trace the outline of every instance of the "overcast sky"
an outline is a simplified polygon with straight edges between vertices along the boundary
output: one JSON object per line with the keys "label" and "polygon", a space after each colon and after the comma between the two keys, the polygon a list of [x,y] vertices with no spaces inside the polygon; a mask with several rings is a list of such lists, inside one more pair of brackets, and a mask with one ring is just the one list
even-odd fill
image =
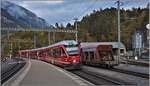
{"label": "overcast sky", "polygon": [[[97,10],[101,8],[103,9],[106,8],[115,7],[115,9],[117,5],[114,3],[118,0],[11,0],[12,2],[24,7],[29,10],[36,14],[38,16],[44,19],[50,24],[54,25],[57,21],[57,23],[61,23],[65,24],[69,22],[72,23],[74,22],[73,18],[78,18],[80,21],[82,18],[82,17],[90,13],[94,10]],[[147,6],[148,2],[148,0],[120,0],[124,3],[123,4],[121,7],[125,9],[131,9],[133,7],[140,7],[142,8]]]}

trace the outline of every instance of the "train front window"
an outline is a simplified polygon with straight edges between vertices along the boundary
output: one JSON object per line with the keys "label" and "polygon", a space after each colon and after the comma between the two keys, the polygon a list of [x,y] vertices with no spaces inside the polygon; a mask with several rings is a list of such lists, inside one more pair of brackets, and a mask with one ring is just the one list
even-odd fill
{"label": "train front window", "polygon": [[78,54],[78,47],[70,47],[66,48],[66,49],[69,56],[76,55]]}
{"label": "train front window", "polygon": [[111,57],[113,57],[112,53],[109,51],[99,51],[99,55],[104,59],[102,60],[109,60],[114,59]]}
{"label": "train front window", "polygon": [[78,47],[80,45],[78,44],[74,45],[64,45],[66,48],[71,47]]}

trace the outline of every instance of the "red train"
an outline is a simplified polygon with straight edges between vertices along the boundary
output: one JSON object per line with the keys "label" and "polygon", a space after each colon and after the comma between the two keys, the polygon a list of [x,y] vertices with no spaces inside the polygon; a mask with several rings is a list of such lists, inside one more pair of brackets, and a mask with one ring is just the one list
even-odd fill
{"label": "red train", "polygon": [[80,44],[77,42],[73,40],[64,40],[66,41],[62,41],[49,46],[40,48],[27,50],[23,50],[19,51],[19,55],[22,57],[29,58],[34,58],[49,62],[53,64],[55,64],[59,66],[64,67],[66,69],[80,69]]}
{"label": "red train", "polygon": [[81,43],[81,62],[84,64],[96,66],[102,66],[109,67],[109,68],[114,66],[117,65],[118,65],[118,63],[116,59],[117,58],[114,58],[112,49],[112,45],[107,45],[99,43]]}

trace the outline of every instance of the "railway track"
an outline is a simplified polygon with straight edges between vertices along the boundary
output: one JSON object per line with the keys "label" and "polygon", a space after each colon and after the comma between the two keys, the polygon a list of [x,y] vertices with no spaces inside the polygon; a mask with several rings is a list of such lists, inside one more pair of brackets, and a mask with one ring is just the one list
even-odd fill
{"label": "railway track", "polygon": [[120,80],[114,79],[114,78],[99,74],[94,72],[89,71],[85,70],[87,71],[83,70],[79,70],[81,71],[72,71],[73,73],[83,78],[92,83],[96,85],[134,85],[131,83]]}
{"label": "railway track", "polygon": [[8,70],[2,73],[1,74],[1,85],[10,78],[22,68],[25,64],[25,62],[23,63],[19,63],[19,62],[15,64],[11,64],[13,65],[8,69],[6,69]]}
{"label": "railway track", "polygon": [[[149,79],[149,74],[142,73],[133,71],[126,70],[115,68],[108,69],[101,67],[103,69],[109,70],[117,72],[126,74],[135,76],[144,78]],[[99,68],[99,67],[92,66],[92,67]]]}
{"label": "railway track", "polygon": [[126,70],[124,70],[116,68],[111,68],[113,69],[108,69],[110,70],[118,72],[123,73],[130,75],[134,75],[135,76],[144,78],[149,79],[149,74],[148,74],[137,72]]}
{"label": "railway track", "polygon": [[147,63],[135,61],[125,60],[127,61],[123,61],[120,63],[127,64],[136,65],[145,67],[149,67],[149,63]]}

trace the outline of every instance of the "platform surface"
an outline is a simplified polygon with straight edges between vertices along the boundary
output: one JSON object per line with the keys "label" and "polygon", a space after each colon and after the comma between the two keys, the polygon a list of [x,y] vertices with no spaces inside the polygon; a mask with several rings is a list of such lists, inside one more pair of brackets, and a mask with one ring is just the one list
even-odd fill
{"label": "platform surface", "polygon": [[57,67],[53,65],[42,61],[36,60],[29,60],[30,66],[27,66],[31,68],[27,68],[30,70],[26,71],[26,76],[25,74],[24,76],[25,73],[21,73],[23,74],[24,77],[20,77],[21,76],[23,75],[19,75],[17,78],[19,77],[19,79],[17,80],[13,80],[16,81],[12,84],[10,85],[13,86],[86,86],[88,85],[84,84],[83,85],[79,83],[70,77],[69,73],[68,76],[66,72],[65,74],[64,71]]}

